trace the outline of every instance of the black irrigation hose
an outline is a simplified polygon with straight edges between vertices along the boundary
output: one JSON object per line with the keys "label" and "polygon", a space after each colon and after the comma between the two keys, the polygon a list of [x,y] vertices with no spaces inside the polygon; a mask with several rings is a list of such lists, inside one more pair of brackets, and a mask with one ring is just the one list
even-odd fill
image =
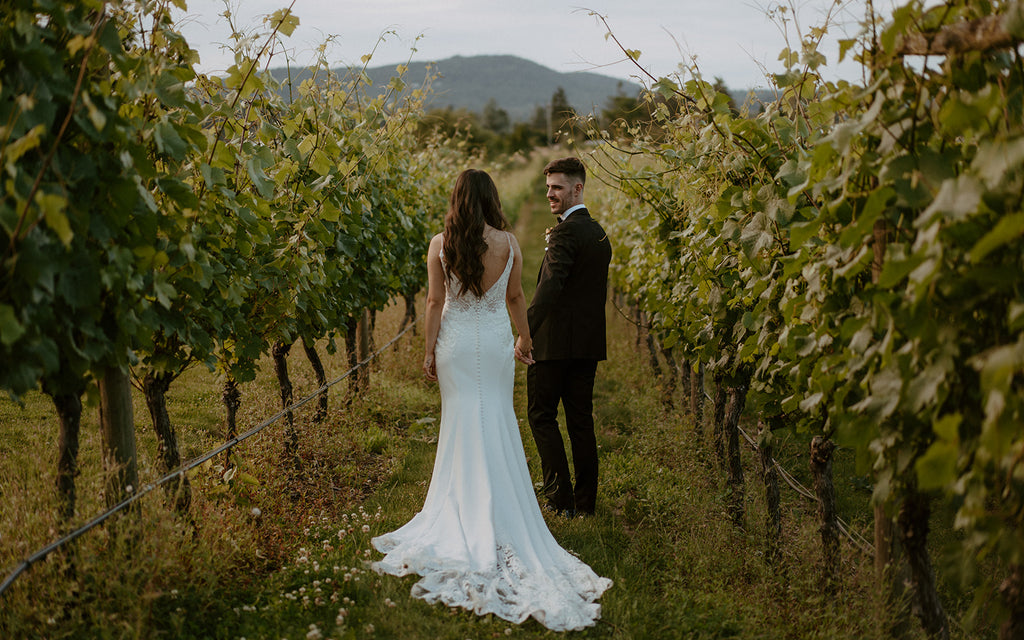
{"label": "black irrigation hose", "polygon": [[51,553],[92,529],[162,485],[181,476],[226,450],[235,446],[271,425],[290,412],[301,407],[373,360],[396,342],[416,324],[410,323],[385,345],[336,379],[325,384],[308,396],[283,409],[260,424],[239,436],[235,437],[203,455],[188,462],[153,483],[145,485],[132,495],[67,535],[51,543],[22,561],[7,577],[0,586],[0,596],[4,593],[17,578],[34,564],[44,559]]}

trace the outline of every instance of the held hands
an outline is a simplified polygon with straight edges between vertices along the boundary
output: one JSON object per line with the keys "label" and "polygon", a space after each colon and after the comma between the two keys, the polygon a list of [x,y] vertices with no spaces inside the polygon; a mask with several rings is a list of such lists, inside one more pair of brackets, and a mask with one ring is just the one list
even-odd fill
{"label": "held hands", "polygon": [[516,341],[514,353],[516,359],[525,364],[530,365],[536,363],[532,356],[532,340],[525,339],[520,335]]}
{"label": "held hands", "polygon": [[[514,351],[515,358],[521,362],[528,365],[536,363],[532,356],[532,340],[526,340],[521,336],[517,338]],[[429,353],[425,355],[423,365],[423,371],[426,378],[431,381],[437,381],[437,373],[434,353]]]}
{"label": "held hands", "polygon": [[438,380],[434,353],[431,352],[425,355],[423,366],[424,375],[428,380],[436,382]]}

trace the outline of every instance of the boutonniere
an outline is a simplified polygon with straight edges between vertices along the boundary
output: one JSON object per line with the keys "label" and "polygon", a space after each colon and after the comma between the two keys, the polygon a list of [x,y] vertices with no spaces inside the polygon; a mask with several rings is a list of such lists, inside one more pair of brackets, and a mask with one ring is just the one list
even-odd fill
{"label": "boutonniere", "polygon": [[553,226],[545,229],[544,234],[544,239],[546,244],[550,242],[550,237],[552,230],[553,232],[554,227]]}

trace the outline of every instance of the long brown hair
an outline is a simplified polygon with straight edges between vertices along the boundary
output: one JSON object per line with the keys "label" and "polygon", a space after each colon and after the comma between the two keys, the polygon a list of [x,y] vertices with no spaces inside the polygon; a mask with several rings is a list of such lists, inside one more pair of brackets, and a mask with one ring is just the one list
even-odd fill
{"label": "long brown hair", "polygon": [[443,248],[448,281],[453,275],[462,283],[463,291],[469,291],[479,298],[485,293],[482,284],[484,269],[482,257],[488,248],[483,236],[486,224],[503,231],[509,226],[502,212],[499,196],[494,182],[485,171],[469,169],[462,172],[458,177],[450,197],[450,204],[445,218]]}

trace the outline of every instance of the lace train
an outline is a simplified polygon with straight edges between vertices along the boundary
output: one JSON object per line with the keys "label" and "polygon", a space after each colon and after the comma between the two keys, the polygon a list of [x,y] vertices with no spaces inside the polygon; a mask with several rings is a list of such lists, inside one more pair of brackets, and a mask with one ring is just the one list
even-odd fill
{"label": "lace train", "polygon": [[[496,550],[499,560],[490,570],[473,570],[450,559],[440,559],[406,549],[402,556],[413,559],[412,564],[393,565],[386,559],[373,564],[378,572],[401,576],[412,574],[422,577],[411,589],[411,595],[430,604],[441,603],[450,607],[461,607],[480,615],[493,614],[502,619],[518,624],[532,616],[543,625],[555,631],[577,630],[593,625],[600,616],[602,606],[595,601],[611,586],[611,580],[599,577],[585,564],[577,559],[571,567],[540,573],[528,571],[509,546],[499,546]],[[396,549],[386,535],[373,540],[379,551],[390,554]]]}

